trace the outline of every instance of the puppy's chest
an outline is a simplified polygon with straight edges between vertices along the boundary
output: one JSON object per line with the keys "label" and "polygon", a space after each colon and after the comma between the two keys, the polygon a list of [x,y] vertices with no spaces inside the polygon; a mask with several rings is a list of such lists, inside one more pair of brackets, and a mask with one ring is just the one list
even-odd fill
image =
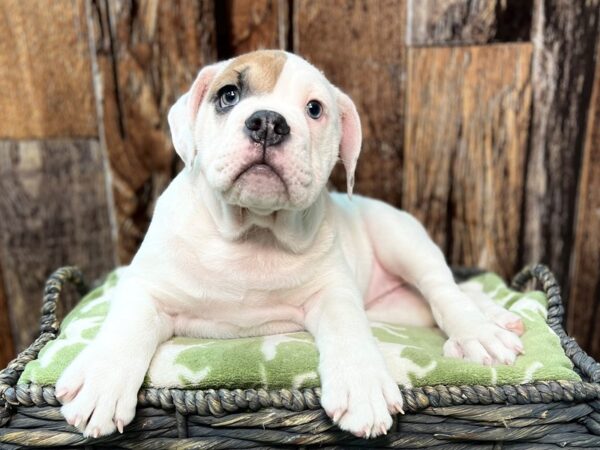
{"label": "puppy's chest", "polygon": [[272,317],[282,321],[287,314],[290,319],[297,319],[298,311],[317,289],[319,269],[317,263],[311,258],[300,258],[277,254],[269,254],[267,250],[258,251],[242,248],[233,253],[226,251],[214,252],[208,251],[186,258],[178,258],[169,272],[173,274],[160,291],[171,294],[161,302],[164,310],[171,315],[184,315],[188,317],[220,321],[228,317],[235,317],[235,323],[261,321],[260,317]]}
{"label": "puppy's chest", "polygon": [[273,290],[265,289],[247,289],[241,284],[231,282],[227,285],[223,279],[220,287],[213,283],[210,289],[202,288],[202,295],[184,302],[170,303],[163,304],[163,310],[173,318],[175,334],[211,338],[226,338],[259,335],[300,330],[304,321],[304,304],[310,296],[309,290],[294,288]]}

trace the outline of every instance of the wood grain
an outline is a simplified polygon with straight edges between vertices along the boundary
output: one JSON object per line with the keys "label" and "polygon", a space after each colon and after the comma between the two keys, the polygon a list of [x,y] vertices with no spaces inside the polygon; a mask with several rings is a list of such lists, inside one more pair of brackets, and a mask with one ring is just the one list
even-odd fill
{"label": "wood grain", "polygon": [[519,240],[520,221],[531,98],[530,76],[531,44],[507,44],[486,47],[410,48],[408,55],[408,70],[404,164],[404,208],[421,220],[453,264],[477,266],[493,269],[506,276],[514,274],[516,270]]}
{"label": "wood grain", "polygon": [[[363,145],[356,176],[355,192],[380,198],[396,205],[401,205],[402,189],[401,173],[402,169],[403,117],[405,58],[404,36],[405,32],[405,2],[401,0],[384,0],[376,2],[365,0],[356,1],[344,0],[311,2],[306,0],[296,0],[294,4],[294,51],[300,54],[321,69],[330,80],[351,96],[355,103],[362,120]],[[345,178],[340,164],[331,178],[338,190],[345,190]]]}
{"label": "wood grain", "polygon": [[527,180],[526,205],[523,219],[526,226],[523,238],[524,262],[543,262],[549,265],[557,276],[565,292],[569,290],[567,280],[571,247],[574,236],[573,227],[577,189],[583,151],[586,117],[590,100],[593,80],[595,47],[598,40],[600,8],[600,0],[585,0],[574,2],[554,0],[536,0],[536,9],[534,15],[533,102],[533,118]]}
{"label": "wood grain", "polygon": [[408,45],[415,46],[428,46],[482,44],[497,42],[507,42],[528,41],[531,33],[532,10],[533,0],[408,0],[408,12],[407,37]]}
{"label": "wood grain", "polygon": [[217,34],[218,53],[219,59],[224,59],[247,52],[259,49],[270,48],[288,49],[288,36],[290,28],[289,19],[289,0],[222,0],[215,3],[215,10]]}
{"label": "wood grain", "polygon": [[97,129],[91,73],[87,30],[83,0],[41,2],[34,0],[5,0],[0,3],[0,90],[0,108],[2,119],[0,123],[0,138],[36,138],[69,136],[78,137],[97,136]]}
{"label": "wood grain", "polygon": [[[107,205],[106,181],[100,148],[96,140],[50,140],[46,141],[0,141],[0,251],[0,257],[6,294],[10,304],[10,320],[14,342],[17,350],[22,350],[37,336],[43,284],[49,274],[62,265],[74,264],[80,266],[90,281],[114,267],[115,262],[113,241]],[[73,298],[64,305],[68,308],[73,306]]]}
{"label": "wood grain", "polygon": [[8,302],[4,291],[1,261],[0,262],[0,368],[4,368],[15,355],[10,323],[9,319],[10,315]]}
{"label": "wood grain", "polygon": [[588,119],[577,207],[575,240],[573,250],[568,315],[568,333],[592,353],[596,359],[600,359],[600,289],[600,46],[597,54],[594,86]]}
{"label": "wood grain", "polygon": [[119,260],[124,263],[128,262],[139,246],[149,222],[156,199],[181,166],[172,146],[167,121],[168,108],[188,89],[202,66],[215,60],[216,54],[213,1],[179,0],[175,2],[137,2],[96,0],[93,4],[92,17],[94,36],[94,48],[99,74],[99,91],[102,103],[104,136],[112,174],[112,181],[119,232]]}

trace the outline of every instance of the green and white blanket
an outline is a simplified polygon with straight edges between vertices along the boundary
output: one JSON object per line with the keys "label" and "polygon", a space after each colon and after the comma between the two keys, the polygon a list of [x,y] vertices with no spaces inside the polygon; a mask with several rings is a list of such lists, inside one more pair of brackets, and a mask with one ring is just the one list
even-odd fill
{"label": "green and white blanket", "polygon": [[[562,349],[558,338],[546,324],[547,304],[545,296],[541,292],[518,293],[509,289],[497,275],[488,273],[469,280],[492,296],[496,301],[522,317],[527,330],[522,339],[525,349],[525,355],[520,356],[514,366],[484,367],[473,363],[442,357],[442,348],[445,338],[439,329],[405,327],[383,323],[372,323],[372,329],[394,378],[401,386],[410,387],[443,384],[449,385],[478,384],[486,385],[515,384],[545,380],[580,380]],[[315,387],[319,385],[317,370],[318,354],[312,337],[306,331],[286,334],[260,337],[221,340],[175,337],[160,346],[153,359],[145,380],[145,386],[196,389],[221,388],[292,388]],[[88,294],[64,320],[59,337],[48,343],[41,351],[38,358],[27,365],[19,382],[53,386],[64,369],[96,335],[108,311],[112,291],[120,274],[118,270],[108,276],[104,284]]]}

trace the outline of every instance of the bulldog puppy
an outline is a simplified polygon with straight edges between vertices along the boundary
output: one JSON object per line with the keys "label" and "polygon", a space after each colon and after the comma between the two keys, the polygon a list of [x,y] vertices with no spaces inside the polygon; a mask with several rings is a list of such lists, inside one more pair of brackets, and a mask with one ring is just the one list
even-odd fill
{"label": "bulldog puppy", "polygon": [[[79,355],[61,377],[56,387],[66,421],[94,438],[120,430],[134,418],[138,391],[157,345],[174,335],[214,338],[230,338],[307,330],[314,336],[320,355],[319,371],[322,385],[321,405],[340,428],[366,438],[385,434],[392,424],[392,415],[402,411],[403,399],[370,332],[369,319],[411,325],[438,326],[448,335],[443,354],[484,364],[511,364],[523,348],[518,335],[524,331],[520,318],[497,306],[481,292],[465,292],[456,284],[441,252],[415,218],[382,202],[357,196],[350,198],[361,141],[361,125],[354,104],[317,69],[298,56],[280,51],[257,51],[203,68],[189,91],[172,107],[168,117],[176,150],[186,165],[158,200],[150,228],[137,254],[116,287],[109,314],[95,341]],[[349,196],[327,192],[326,182],[338,159],[345,165]]]}

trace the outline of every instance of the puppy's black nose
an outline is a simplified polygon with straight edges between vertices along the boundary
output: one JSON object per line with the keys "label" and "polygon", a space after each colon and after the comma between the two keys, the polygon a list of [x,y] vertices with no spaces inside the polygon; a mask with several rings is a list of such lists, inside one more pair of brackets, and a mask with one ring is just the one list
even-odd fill
{"label": "puppy's black nose", "polygon": [[285,118],[280,114],[274,111],[264,110],[260,110],[255,112],[245,121],[246,131],[251,139],[255,142],[261,144],[266,147],[276,145],[282,142],[290,133],[290,128],[287,123]]}

